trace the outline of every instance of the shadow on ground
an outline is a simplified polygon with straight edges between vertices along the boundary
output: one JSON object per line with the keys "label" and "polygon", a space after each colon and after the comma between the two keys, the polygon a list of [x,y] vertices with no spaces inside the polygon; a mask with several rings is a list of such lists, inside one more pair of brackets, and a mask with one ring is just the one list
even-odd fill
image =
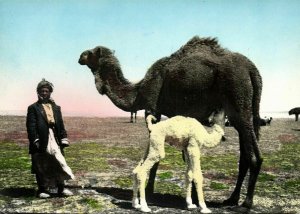
{"label": "shadow on ground", "polygon": [[[185,203],[185,199],[183,197],[169,194],[154,193],[146,198],[149,206],[162,208],[169,213],[178,213],[178,210],[186,211]],[[131,201],[132,199],[132,190],[112,187],[100,187],[94,188],[92,187],[87,189],[92,189],[101,194],[109,196],[112,198],[111,203],[115,204],[118,208],[122,210],[126,213],[131,213],[136,211],[132,207]],[[0,195],[15,198],[35,198],[36,194],[36,190],[33,188],[5,188],[0,191]],[[238,211],[233,207],[228,207],[224,206],[221,202],[210,201],[206,201],[207,206],[211,208],[215,208],[217,212],[222,212],[226,210],[228,214],[229,213],[248,213],[249,210],[240,210],[241,206]],[[72,186],[67,186],[75,192],[80,188]],[[195,210],[191,212],[194,213]]]}
{"label": "shadow on ground", "polygon": [[14,198],[33,197],[36,195],[36,192],[34,188],[5,188],[0,191],[0,193],[1,195],[10,197]]}
{"label": "shadow on ground", "polygon": [[[164,208],[171,208],[175,209],[186,210],[185,204],[185,200],[183,197],[169,194],[153,193],[152,195],[148,195],[147,197],[147,201],[148,205],[152,206],[156,206]],[[95,188],[96,191],[103,194],[106,194],[116,199],[113,203],[119,207],[119,208],[126,209],[132,209],[131,203],[132,197],[132,190],[122,189],[120,188],[105,187],[101,188]],[[208,207],[219,208],[224,207],[224,206],[221,202],[217,202],[211,201],[210,202],[206,202]]]}

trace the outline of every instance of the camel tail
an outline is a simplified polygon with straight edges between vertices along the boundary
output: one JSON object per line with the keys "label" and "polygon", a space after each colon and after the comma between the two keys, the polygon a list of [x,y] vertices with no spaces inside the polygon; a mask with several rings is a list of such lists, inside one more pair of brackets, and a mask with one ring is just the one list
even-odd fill
{"label": "camel tail", "polygon": [[260,127],[260,115],[259,113],[260,109],[260,105],[262,89],[262,79],[257,69],[254,67],[255,69],[250,72],[250,76],[252,84],[253,90],[252,106],[253,116],[253,124],[255,133],[257,140],[259,140],[260,134],[259,135]]}
{"label": "camel tail", "polygon": [[214,124],[212,128],[213,128],[213,130],[212,132],[207,134],[206,139],[205,137],[203,145],[206,147],[214,147],[218,145],[221,141],[221,140],[224,135],[224,131],[222,127],[216,124]]}
{"label": "camel tail", "polygon": [[155,117],[152,115],[148,115],[146,119],[146,123],[149,131],[151,132],[152,131],[152,127],[153,125],[152,121],[155,121],[153,122],[157,121],[156,117]]}

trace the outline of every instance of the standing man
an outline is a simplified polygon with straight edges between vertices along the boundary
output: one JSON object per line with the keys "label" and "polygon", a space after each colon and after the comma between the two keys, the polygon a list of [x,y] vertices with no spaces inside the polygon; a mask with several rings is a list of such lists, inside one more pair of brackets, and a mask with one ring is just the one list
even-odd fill
{"label": "standing man", "polygon": [[74,194],[72,192],[64,188],[64,181],[70,179],[74,178],[72,171],[67,164],[63,155],[63,148],[70,145],[67,137],[67,133],[65,129],[60,106],[56,105],[54,101],[50,98],[53,91],[53,84],[43,79],[37,86],[38,101],[28,107],[26,124],[29,142],[29,153],[31,154],[32,162],[32,173],[36,175],[36,179],[38,187],[38,197],[42,198],[46,198],[50,197],[49,188],[57,188],[58,194],[60,196],[69,196]]}

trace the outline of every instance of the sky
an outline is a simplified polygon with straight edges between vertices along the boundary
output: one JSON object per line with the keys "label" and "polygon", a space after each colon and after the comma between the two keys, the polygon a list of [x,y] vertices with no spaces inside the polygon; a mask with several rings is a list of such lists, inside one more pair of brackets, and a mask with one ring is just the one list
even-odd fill
{"label": "sky", "polygon": [[26,115],[27,107],[37,100],[36,87],[43,77],[54,84],[54,91],[52,95],[57,104],[61,106],[64,115],[75,116],[95,116],[100,117],[123,116],[129,116],[128,112],[123,111],[114,106],[108,98],[99,94],[95,87],[93,75],[87,67],[78,64],[79,55],[84,51],[99,45],[115,50],[115,55],[119,60],[124,76],[131,81],[135,82],[143,78],[147,70],[156,60],[169,55],[176,51],[195,35],[202,37],[216,37],[222,46],[234,52],[238,52],[249,58],[257,67],[263,79],[263,88],[261,104],[261,112],[280,111],[287,111],[296,106],[300,106],[300,12],[300,0],[294,0],[140,0],[90,0],[84,1],[68,0],[0,0],[0,114],[15,114]]}

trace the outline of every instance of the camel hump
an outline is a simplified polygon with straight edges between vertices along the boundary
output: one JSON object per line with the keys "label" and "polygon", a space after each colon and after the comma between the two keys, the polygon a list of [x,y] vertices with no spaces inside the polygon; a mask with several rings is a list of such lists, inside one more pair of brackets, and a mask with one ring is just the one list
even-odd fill
{"label": "camel hump", "polygon": [[288,115],[295,114],[300,114],[300,107],[296,107],[292,109],[288,112],[290,114]]}
{"label": "camel hump", "polygon": [[196,46],[201,45],[209,46],[215,48],[220,48],[220,44],[219,46],[217,38],[208,37],[202,38],[200,38],[199,36],[195,36],[187,42],[185,46],[182,47]]}
{"label": "camel hump", "polygon": [[191,39],[177,51],[170,56],[170,58],[175,59],[177,60],[185,57],[189,55],[198,54],[208,57],[212,54],[218,56],[222,56],[226,53],[224,49],[220,46],[217,39],[209,37],[201,38],[199,36],[195,36]]}

